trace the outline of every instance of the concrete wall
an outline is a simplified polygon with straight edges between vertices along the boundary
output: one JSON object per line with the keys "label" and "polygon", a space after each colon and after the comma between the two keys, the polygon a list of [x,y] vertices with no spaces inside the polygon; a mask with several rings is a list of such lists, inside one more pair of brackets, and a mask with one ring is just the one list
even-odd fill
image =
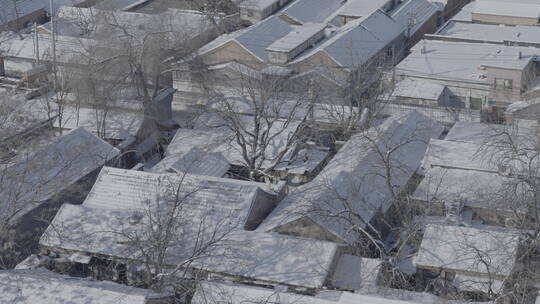
{"label": "concrete wall", "polygon": [[533,18],[515,17],[509,16],[493,15],[474,13],[472,13],[472,18],[474,22],[494,24],[518,25],[538,25],[539,21],[538,18]]}

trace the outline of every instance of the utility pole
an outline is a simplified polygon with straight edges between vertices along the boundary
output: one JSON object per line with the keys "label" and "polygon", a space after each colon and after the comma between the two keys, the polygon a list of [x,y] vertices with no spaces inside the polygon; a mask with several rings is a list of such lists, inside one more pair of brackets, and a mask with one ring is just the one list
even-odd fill
{"label": "utility pole", "polygon": [[56,30],[54,16],[54,0],[50,0],[50,18],[52,34],[52,61],[53,83],[53,88],[54,92],[56,92],[57,86],[57,73],[56,52]]}
{"label": "utility pole", "polygon": [[37,29],[37,23],[34,23],[34,29],[35,47],[36,66],[39,66],[40,62],[39,49],[39,39]]}

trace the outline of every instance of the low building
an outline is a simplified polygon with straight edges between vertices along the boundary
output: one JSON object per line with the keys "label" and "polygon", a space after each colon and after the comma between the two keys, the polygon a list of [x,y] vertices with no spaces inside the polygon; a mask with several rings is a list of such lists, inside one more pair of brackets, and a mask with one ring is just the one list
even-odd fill
{"label": "low building", "polygon": [[28,0],[20,1],[2,0],[0,3],[2,10],[0,13],[0,31],[18,31],[35,23],[40,24],[48,21],[50,14],[56,14],[59,7],[65,5],[77,7],[88,7],[96,3],[98,0],[58,0],[53,2],[52,12],[51,9],[50,1],[42,0]]}
{"label": "low building", "polygon": [[[432,138],[436,138],[443,132],[443,127],[415,111],[400,116],[388,118],[381,126],[374,127],[363,133],[355,135],[348,141],[343,146],[317,177],[312,181],[299,187],[285,198],[259,228],[259,230],[276,232],[338,242],[353,242],[362,236],[350,230],[351,224],[364,228],[369,223],[374,224],[380,214],[385,213],[392,204],[392,191],[398,191],[407,184],[421,162],[427,147],[425,142]],[[392,147],[396,147],[394,156],[386,162],[381,157]],[[391,170],[393,189],[388,189],[385,168]],[[332,214],[341,213],[342,217]],[[352,224],[347,219],[353,220]]]}
{"label": "low building", "polygon": [[186,92],[196,96],[202,96],[209,91],[216,91],[225,94],[237,94],[246,84],[245,79],[259,80],[278,75],[289,80],[289,85],[284,90],[292,92],[307,91],[309,86],[313,86],[313,79],[318,79],[316,87],[329,88],[320,94],[336,96],[343,95],[343,90],[352,71],[368,67],[375,62],[395,63],[404,55],[405,27],[382,10],[376,10],[362,18],[351,21],[339,27],[332,23],[334,10],[331,6],[337,3],[326,1],[327,5],[315,2],[319,5],[315,11],[311,6],[313,1],[297,1],[276,15],[270,17],[248,28],[221,36],[201,48],[194,57],[208,68],[208,73],[203,76],[206,81],[201,81],[201,73],[178,73],[173,76],[173,83],[181,95]]}
{"label": "low building", "polygon": [[[64,205],[40,241],[42,248],[68,255],[77,253],[91,257],[86,262],[95,277],[106,277],[98,261],[114,261],[129,268],[144,262],[144,254],[150,247],[141,251],[137,245],[129,242],[131,236],[148,232],[147,221],[156,219],[150,215],[166,212],[176,204],[182,204],[177,212],[174,239],[168,247],[163,262],[165,268],[183,267],[215,276],[233,277],[239,280],[255,281],[309,288],[320,288],[325,284],[335,265],[339,250],[336,244],[265,233],[252,232],[272,209],[278,198],[278,194],[265,191],[265,184],[195,175],[157,174],[138,171],[104,168],[82,206]],[[136,271],[128,275],[131,280],[136,280]],[[57,226],[63,227],[59,232]]]}
{"label": "low building", "polygon": [[2,296],[0,303],[29,303],[34,302],[38,303],[59,304],[67,303],[78,304],[98,303],[107,304],[127,303],[140,304],[166,304],[173,303],[174,298],[172,295],[164,293],[157,293],[152,291],[104,281],[98,281],[81,278],[71,277],[54,273],[43,269],[37,270],[8,270],[0,271],[0,292]]}
{"label": "low building", "polygon": [[241,19],[252,23],[256,23],[268,17],[278,10],[284,7],[291,0],[250,0],[246,1],[241,1],[239,5]]}
{"label": "low building", "polygon": [[534,211],[534,193],[526,187],[517,183],[513,178],[502,176],[497,173],[469,170],[434,167],[427,171],[424,178],[417,188],[412,198],[418,202],[422,211],[429,216],[447,216],[451,221],[453,216],[459,221],[460,217],[470,218],[470,221],[480,222],[487,225],[508,226],[525,226],[529,221],[529,214]]}
{"label": "low building", "polygon": [[438,6],[426,0],[409,0],[404,2],[393,11],[391,13],[391,17],[404,26],[406,29],[405,35],[407,39],[407,49],[419,42],[423,38],[425,34],[432,34],[437,30],[438,24]]}
{"label": "low building", "polygon": [[363,18],[369,15],[374,11],[381,9],[386,12],[390,11],[395,5],[398,2],[394,0],[370,0],[366,1],[354,0],[349,0],[344,3],[337,13],[339,24],[344,25],[351,21]]}
{"label": "low building", "polygon": [[511,104],[505,111],[505,116],[506,120],[510,121],[527,120],[538,120],[540,116],[540,100],[537,98],[526,101],[522,101]]}
{"label": "low building", "polygon": [[537,56],[540,52],[537,48],[518,47],[502,45],[423,40],[412,49],[412,53],[397,65],[395,75],[396,82],[407,79],[447,86],[449,93],[449,105],[453,107],[462,107],[474,109],[486,109],[498,114],[511,103],[522,100],[534,87],[540,74]]}
{"label": "low building", "polygon": [[509,46],[540,47],[540,28],[536,26],[531,26],[521,25],[511,26],[488,24],[471,23],[451,20],[439,29],[435,35],[430,35],[426,38],[433,40],[439,40],[455,42],[482,43],[487,43],[505,45]]}
{"label": "low building", "polygon": [[[433,301],[440,300],[435,297],[427,297],[424,293],[422,296],[416,295],[407,300],[400,300],[399,296],[386,298],[381,295],[372,294],[368,295],[348,292],[332,291],[322,292],[314,296],[303,295],[285,291],[282,289],[274,289],[220,282],[202,281],[197,287],[195,294],[192,301],[193,304],[210,304],[233,303],[264,303],[287,304],[351,304],[356,303],[391,304],[408,304],[419,303],[418,299],[427,300],[421,303],[431,303],[427,301]],[[401,291],[401,295],[405,298],[406,291]]]}
{"label": "low building", "polygon": [[30,155],[25,155],[22,161],[2,169],[2,178],[0,184],[0,224],[15,231],[7,241],[12,242],[16,249],[24,248],[24,252],[11,258],[16,261],[24,259],[26,253],[36,249],[37,241],[63,203],[80,203],[91,186],[99,169],[104,165],[114,160],[119,154],[118,150],[95,136],[83,128],[78,128],[58,138],[53,142]]}
{"label": "low building", "polygon": [[452,283],[458,290],[484,294],[494,293],[499,294],[504,290],[503,281],[511,274],[515,266],[520,244],[519,235],[517,231],[484,226],[475,228],[469,227],[445,225],[428,225],[425,230],[420,248],[414,260],[417,268],[425,271],[438,273],[440,278]]}
{"label": "low building", "polygon": [[472,19],[474,22],[495,24],[522,25],[538,25],[540,18],[540,3],[533,0],[517,0],[510,2],[502,0],[476,0],[475,6],[472,12]]}

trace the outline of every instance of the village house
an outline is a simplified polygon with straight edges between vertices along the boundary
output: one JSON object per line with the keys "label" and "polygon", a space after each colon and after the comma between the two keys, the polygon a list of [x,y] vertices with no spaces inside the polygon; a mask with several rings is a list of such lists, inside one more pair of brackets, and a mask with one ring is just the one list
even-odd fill
{"label": "village house", "polygon": [[508,163],[497,158],[504,149],[504,144],[510,140],[518,145],[537,141],[537,131],[534,127],[513,125],[493,125],[464,122],[457,122],[450,130],[444,140],[432,140],[424,161],[425,177],[418,186],[413,198],[424,208],[426,215],[445,216],[466,222],[475,221],[490,225],[509,226],[521,226],[530,224],[529,214],[535,214],[534,190],[516,181],[512,174],[520,167],[507,168]]}
{"label": "village house", "polygon": [[421,245],[414,261],[416,266],[423,276],[434,275],[452,284],[460,291],[479,295],[500,294],[504,287],[503,281],[511,274],[515,267],[520,245],[519,235],[518,231],[486,226],[471,227],[435,224],[430,224],[425,229]]}
{"label": "village house", "polygon": [[[249,78],[258,79],[275,76],[290,78],[290,88],[285,89],[294,93],[313,84],[313,79],[317,80],[317,86],[328,89],[323,93],[339,96],[352,72],[376,62],[396,63],[403,56],[404,50],[405,33],[408,22],[404,15],[409,7],[405,5],[403,10],[396,12],[397,21],[382,9],[376,9],[363,17],[352,20],[341,26],[335,24],[335,10],[341,3],[336,0],[320,2],[314,9],[310,1],[298,0],[275,15],[244,29],[220,37],[201,48],[194,56],[198,63],[207,67],[208,71],[205,75],[180,73],[173,75],[173,86],[178,89],[180,95],[186,92],[196,96],[211,90],[227,94],[233,94],[244,85],[243,79]],[[424,16],[418,16],[418,24],[425,28]],[[200,83],[201,77],[207,80],[204,84]],[[419,32],[414,27],[413,32]]]}
{"label": "village house", "polygon": [[529,120],[536,121],[540,118],[540,102],[539,98],[535,98],[527,101],[522,101],[514,103],[508,107],[505,112],[505,120],[509,121]]}
{"label": "village house", "polygon": [[12,242],[18,251],[24,248],[24,253],[10,258],[21,261],[27,252],[36,249],[37,240],[53,218],[60,207],[63,203],[81,203],[92,184],[99,169],[114,160],[119,154],[118,150],[95,136],[83,128],[79,128],[67,133],[41,149],[29,155],[25,155],[20,162],[8,166],[2,169],[0,187],[0,208],[1,212],[0,223],[15,232],[7,235],[6,242]]}
{"label": "village house", "polygon": [[439,29],[436,34],[426,36],[431,40],[438,40],[454,42],[483,43],[497,44],[511,46],[536,47],[540,47],[540,28],[536,26],[519,25],[511,26],[488,24],[471,23],[451,20]]}
{"label": "village house", "polygon": [[403,25],[406,30],[405,35],[407,40],[405,48],[407,49],[413,46],[423,38],[425,34],[429,34],[433,33],[437,30],[438,22],[438,6],[427,0],[410,0],[402,2],[402,4],[396,7],[394,11],[391,12],[391,17],[399,23]]}
{"label": "village house", "polygon": [[81,278],[77,278],[58,274],[42,269],[32,270],[28,269],[22,270],[4,270],[0,271],[0,303],[17,303],[21,302],[32,303],[65,304],[63,303],[82,304],[94,303],[111,304],[125,303],[138,304],[166,304],[173,303],[173,295],[165,293],[158,293],[147,290],[104,281],[98,281]]}
{"label": "village house", "polygon": [[520,25],[538,25],[540,20],[540,3],[534,0],[515,0],[510,2],[502,0],[476,0],[474,6],[471,16],[473,22],[495,24]]}
{"label": "village house", "polygon": [[[365,132],[352,136],[325,167],[314,180],[297,188],[285,198],[259,228],[260,231],[274,231],[280,233],[331,241],[352,243],[362,236],[349,228],[353,225],[347,221],[352,220],[354,225],[363,228],[369,223],[381,231],[385,229],[376,223],[380,215],[385,213],[392,204],[392,191],[399,192],[409,181],[420,164],[427,147],[425,142],[432,138],[436,138],[443,132],[443,127],[426,117],[416,112],[409,112],[400,116],[388,118],[381,126],[374,127]],[[384,168],[388,168],[392,173],[392,190],[387,187]],[[380,155],[385,155],[386,150],[396,147],[393,155],[385,161]],[[342,217],[331,215],[339,213],[346,214]]]}
{"label": "village house", "polygon": [[[521,100],[527,95],[534,91],[540,71],[538,64],[538,49],[534,48],[489,44],[426,40],[422,40],[412,49],[412,53],[396,66],[395,77],[396,87],[399,92],[401,86],[408,86],[413,82],[420,82],[419,86],[430,86],[433,95],[430,99],[434,102],[431,106],[438,106],[460,108],[480,109],[491,111],[495,118],[500,116],[505,107],[514,102]],[[424,105],[429,99],[424,98],[423,93],[415,99],[411,94],[404,100],[416,105]],[[408,82],[401,83],[404,79]]]}
{"label": "village house", "polygon": [[402,304],[425,303],[444,303],[434,297],[430,297],[425,294],[407,295],[407,291],[401,290],[400,297],[376,294],[364,294],[331,290],[327,291],[322,291],[313,296],[292,293],[282,289],[273,289],[242,285],[225,282],[201,281],[198,285],[192,300],[191,304],[210,304],[233,303],[256,303],[263,302],[279,304],[356,304],[360,303],[381,304]]}
{"label": "village house", "polygon": [[[176,236],[167,251],[164,261],[167,270],[188,265],[190,269],[208,274],[246,280],[250,282],[263,282],[308,288],[319,288],[324,285],[335,267],[340,247],[331,243],[290,237],[267,233],[252,232],[272,209],[279,197],[279,193],[269,192],[265,184],[195,175],[157,174],[131,170],[104,168],[82,206],[64,205],[42,238],[40,243],[43,250],[49,250],[67,256],[79,254],[89,257],[83,261],[94,277],[105,279],[118,279],[118,272],[122,273],[122,269],[130,269],[124,277],[129,284],[144,284],[137,266],[144,262],[143,252],[129,242],[130,233],[144,233],[147,221],[153,219],[144,215],[164,211],[160,209],[179,200],[183,207],[178,217],[182,231]],[[119,266],[115,268],[102,268],[107,261],[113,261]],[[62,230],[58,231],[57,225],[61,225]],[[64,236],[69,236],[67,242]]]}
{"label": "village house", "polygon": [[49,20],[50,13],[55,14],[60,6],[88,7],[94,5],[98,0],[57,0],[53,2],[52,12],[50,2],[47,0],[25,0],[21,1],[1,0],[0,5],[2,9],[0,12],[0,31],[18,31],[35,23],[40,24],[44,23]]}
{"label": "village house", "polygon": [[253,23],[256,23],[268,17],[278,10],[282,8],[292,0],[248,0],[246,1],[239,1],[240,19]]}

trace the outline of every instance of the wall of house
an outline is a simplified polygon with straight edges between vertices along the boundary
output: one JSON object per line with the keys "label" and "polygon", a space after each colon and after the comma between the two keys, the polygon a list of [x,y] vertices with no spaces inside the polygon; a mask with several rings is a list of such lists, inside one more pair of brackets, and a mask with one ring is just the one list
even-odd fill
{"label": "wall of house", "polygon": [[474,22],[494,24],[518,25],[538,25],[539,21],[537,18],[511,17],[513,16],[490,15],[486,14],[472,13],[472,18]]}
{"label": "wall of house", "polygon": [[0,31],[18,31],[34,23],[42,24],[47,21],[47,14],[45,9],[40,9],[20,17],[17,19],[0,25]]}
{"label": "wall of house", "polygon": [[233,41],[229,41],[223,45],[205,54],[201,55],[201,59],[206,65],[210,66],[233,61],[236,61],[257,70],[260,70],[266,67],[266,63],[260,60],[245,49]]}
{"label": "wall of house", "polygon": [[426,77],[421,77],[413,75],[401,74],[401,76],[398,70],[395,78],[396,82],[407,78],[418,81],[438,84],[446,86],[448,90],[448,104],[457,107],[461,107],[470,108],[471,103],[471,99],[476,98],[480,99],[486,104],[492,86],[488,83],[471,82],[443,79],[430,78]]}
{"label": "wall of house", "polygon": [[329,241],[333,242],[342,243],[342,240],[336,236],[330,233],[321,226],[311,220],[307,217],[303,217],[296,220],[285,224],[275,228],[273,231],[283,234],[314,239],[325,241]]}
{"label": "wall of house", "polygon": [[407,48],[409,48],[415,45],[421,40],[423,39],[425,34],[431,34],[436,32],[438,24],[438,18],[437,14],[434,14],[431,18],[424,23],[407,41]]}
{"label": "wall of house", "polygon": [[61,206],[65,203],[76,204],[81,204],[85,199],[96,179],[102,167],[100,167],[73,184],[62,190],[53,197],[45,202],[40,204],[35,208],[23,216],[10,226],[11,232],[4,241],[10,241],[16,244],[14,250],[0,250],[0,258],[7,258],[8,264],[17,264],[33,253],[37,253],[40,237],[50,224]]}

